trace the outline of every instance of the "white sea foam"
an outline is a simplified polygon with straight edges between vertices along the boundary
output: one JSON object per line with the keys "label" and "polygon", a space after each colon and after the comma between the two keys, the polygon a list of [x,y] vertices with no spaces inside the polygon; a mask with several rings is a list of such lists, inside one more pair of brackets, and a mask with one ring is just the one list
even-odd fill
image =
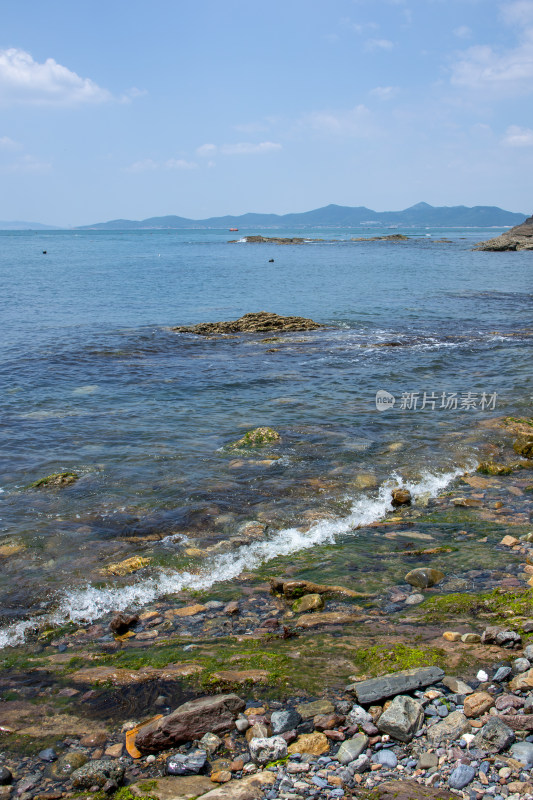
{"label": "white sea foam", "polygon": [[337,536],[352,532],[381,518],[391,510],[391,487],[398,486],[409,489],[414,499],[435,495],[466,469],[459,467],[441,475],[425,473],[419,481],[408,481],[395,474],[378,489],[377,493],[363,495],[354,501],[348,515],[341,518],[318,521],[305,531],[295,527],[280,530],[267,540],[243,545],[233,551],[209,558],[199,573],[160,571],[155,575],[128,586],[102,588],[89,586],[68,592],[61,599],[55,611],[32,620],[26,620],[0,629],[0,648],[22,644],[27,630],[35,626],[64,624],[67,620],[77,623],[92,622],[108,612],[139,608],[163,596],[176,593],[184,589],[205,590],[219,582],[231,580],[244,571],[250,571],[279,556],[284,556],[319,545],[333,543]]}

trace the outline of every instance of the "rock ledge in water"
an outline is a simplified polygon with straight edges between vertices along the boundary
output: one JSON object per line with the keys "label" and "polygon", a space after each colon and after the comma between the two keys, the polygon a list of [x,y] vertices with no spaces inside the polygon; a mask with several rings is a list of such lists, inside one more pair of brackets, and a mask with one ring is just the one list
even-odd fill
{"label": "rock ledge in water", "polygon": [[222,334],[247,333],[281,331],[298,331],[313,330],[323,327],[309,318],[294,316],[282,316],[271,312],[261,311],[246,314],[237,320],[201,323],[190,326],[181,326],[173,327],[172,330],[179,333],[192,333],[206,336]]}
{"label": "rock ledge in water", "polygon": [[531,216],[520,225],[514,227],[506,233],[492,239],[478,243],[475,249],[478,250],[499,252],[500,251],[510,251],[533,250],[533,216]]}

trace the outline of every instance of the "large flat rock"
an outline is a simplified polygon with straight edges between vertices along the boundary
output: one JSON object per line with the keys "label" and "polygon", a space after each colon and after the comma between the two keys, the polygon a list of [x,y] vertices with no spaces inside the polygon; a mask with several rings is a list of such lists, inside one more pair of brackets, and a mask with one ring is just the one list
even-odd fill
{"label": "large flat rock", "polygon": [[136,736],[135,745],[142,752],[157,752],[183,742],[199,739],[207,732],[218,734],[230,732],[233,728],[236,717],[245,707],[245,702],[234,694],[222,694],[222,695],[202,697],[185,703],[180,706],[171,714],[154,721],[141,728]]}
{"label": "large flat rock", "polygon": [[434,684],[442,680],[445,674],[443,670],[438,667],[425,667],[396,672],[380,677],[354,683],[347,687],[347,691],[351,692],[356,695],[358,702],[362,704],[370,704],[386,698],[395,696]]}
{"label": "large flat rock", "polygon": [[233,780],[223,785],[215,786],[207,776],[171,777],[157,778],[153,780],[142,780],[128,787],[132,794],[144,797],[148,794],[156,800],[191,800],[199,796],[207,800],[263,800],[263,787],[274,784],[276,777],[272,772],[262,772],[237,780]]}

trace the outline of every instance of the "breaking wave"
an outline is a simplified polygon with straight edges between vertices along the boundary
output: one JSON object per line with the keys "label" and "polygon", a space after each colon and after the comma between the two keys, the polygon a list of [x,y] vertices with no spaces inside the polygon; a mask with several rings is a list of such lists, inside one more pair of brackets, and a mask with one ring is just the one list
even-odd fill
{"label": "breaking wave", "polygon": [[[82,623],[93,622],[107,613],[129,609],[138,609],[168,594],[174,594],[184,589],[205,590],[217,583],[234,579],[242,572],[253,570],[268,561],[319,545],[333,543],[338,535],[345,534],[383,518],[393,508],[390,501],[392,486],[399,486],[408,489],[414,499],[437,495],[454,479],[465,472],[464,466],[439,475],[425,472],[418,482],[407,481],[394,474],[391,479],[383,483],[376,494],[361,496],[353,502],[349,514],[342,518],[318,521],[305,531],[295,527],[279,530],[268,540],[242,545],[231,552],[209,558],[198,573],[161,571],[156,574],[128,586],[99,588],[90,585],[63,594],[55,610],[35,618],[14,623],[0,629],[0,648],[22,644],[28,630],[44,624],[53,626],[67,622]],[[470,465],[465,469],[473,469],[475,465]]]}

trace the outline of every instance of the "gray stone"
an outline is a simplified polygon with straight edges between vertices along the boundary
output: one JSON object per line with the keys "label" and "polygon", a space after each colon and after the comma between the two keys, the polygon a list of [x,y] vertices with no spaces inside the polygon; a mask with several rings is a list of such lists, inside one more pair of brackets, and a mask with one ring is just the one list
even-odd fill
{"label": "gray stone", "polygon": [[296,728],[302,721],[302,717],[295,709],[287,709],[279,711],[274,711],[271,716],[271,727],[273,735],[277,735]]}
{"label": "gray stone", "polygon": [[245,715],[239,714],[235,722],[235,727],[239,732],[244,733],[250,726],[248,719]]}
{"label": "gray stone", "polygon": [[332,703],[326,699],[319,700],[298,705],[296,709],[301,716],[303,720],[311,719],[315,716],[333,713],[335,709]]}
{"label": "gray stone", "polygon": [[518,742],[512,745],[510,751],[513,758],[523,764],[528,769],[533,769],[533,743],[522,741],[523,742]]}
{"label": "gray stone", "polygon": [[347,724],[352,725],[360,725],[373,722],[372,716],[359,705],[355,704],[348,715],[347,720]]}
{"label": "gray stone", "polygon": [[352,775],[364,773],[370,769],[371,762],[369,757],[365,754],[362,753],[354,760],[348,764],[348,769]]}
{"label": "gray stone", "polygon": [[495,644],[501,647],[510,648],[521,644],[521,636],[516,632],[508,630],[504,630],[496,626],[489,626],[484,631],[481,637],[481,642],[484,644]]}
{"label": "gray stone", "polygon": [[472,746],[482,751],[495,754],[505,750],[515,741],[515,734],[506,724],[496,717],[492,717],[487,723],[475,736],[472,742]]}
{"label": "gray stone", "polygon": [[271,736],[273,737],[255,738],[249,742],[249,749],[252,760],[257,764],[264,765],[272,761],[276,761],[287,756],[287,741],[281,736]]}
{"label": "gray stone", "polygon": [[59,780],[63,780],[74,773],[79,768],[86,764],[88,760],[87,754],[81,751],[73,750],[63,755],[54,763],[50,766],[50,773],[52,777]]}
{"label": "gray stone", "polygon": [[530,661],[526,658],[516,658],[513,663],[513,673],[518,674],[525,672],[530,669],[531,665]]}
{"label": "gray stone", "polygon": [[58,757],[57,754],[53,748],[47,748],[39,752],[39,758],[44,761],[50,762],[56,761]]}
{"label": "gray stone", "polygon": [[0,786],[4,786],[9,785],[12,781],[12,773],[8,768],[4,766],[0,766]]}
{"label": "gray stone", "polygon": [[185,754],[178,753],[169,757],[166,762],[166,773],[169,775],[195,775],[199,773],[205,765],[207,760],[207,751],[198,749]]}
{"label": "gray stone", "polygon": [[388,734],[399,741],[410,742],[417,730],[422,726],[424,719],[424,711],[422,705],[417,701],[408,696],[400,695],[395,698],[387,709],[380,717],[377,723],[378,730],[383,733]]}
{"label": "gray stone", "polygon": [[121,785],[124,777],[124,767],[115,760],[105,760],[97,759],[87,763],[73,772],[71,777],[73,788],[89,789],[95,786],[103,787],[109,781],[114,781],[116,784]]}
{"label": "gray stone", "polygon": [[360,733],[350,739],[343,741],[337,753],[336,758],[341,764],[346,765],[357,759],[366,748],[368,743],[368,738],[364,733]]}
{"label": "gray stone", "polygon": [[449,743],[458,739],[465,733],[470,732],[471,728],[470,722],[461,711],[457,710],[449,714],[447,718],[428,729],[427,735],[428,739],[433,745],[437,746]]}
{"label": "gray stone", "polygon": [[405,603],[407,605],[416,605],[424,601],[424,596],[421,594],[415,593],[406,598]]}
{"label": "gray stone", "polygon": [[222,739],[215,734],[211,733],[206,733],[202,738],[199,743],[211,755],[220,747],[222,743]]}
{"label": "gray stone", "polygon": [[501,666],[496,672],[493,677],[493,681],[498,682],[502,682],[506,680],[512,673],[511,667],[505,666]]}
{"label": "gray stone", "polygon": [[398,763],[397,757],[393,751],[389,749],[380,750],[372,756],[372,763],[380,764],[389,768],[395,768]]}
{"label": "gray stone", "polygon": [[533,661],[533,644],[528,644],[524,649],[524,657],[531,661]]}
{"label": "gray stone", "polygon": [[444,676],[444,671],[438,667],[426,667],[406,670],[393,673],[380,677],[357,682],[347,687],[347,691],[354,693],[360,704],[370,704],[402,693],[429,686],[442,680]]}
{"label": "gray stone", "polygon": [[420,756],[417,763],[416,762],[416,767],[419,769],[425,770],[439,766],[438,765],[438,758],[436,754],[428,752],[423,752]]}
{"label": "gray stone", "polygon": [[441,682],[453,693],[464,695],[472,694],[475,691],[470,686],[461,680],[453,676],[445,675]]}
{"label": "gray stone", "polygon": [[467,786],[475,778],[476,770],[472,767],[463,763],[459,763],[454,769],[448,779],[448,785],[454,789],[461,789]]}

